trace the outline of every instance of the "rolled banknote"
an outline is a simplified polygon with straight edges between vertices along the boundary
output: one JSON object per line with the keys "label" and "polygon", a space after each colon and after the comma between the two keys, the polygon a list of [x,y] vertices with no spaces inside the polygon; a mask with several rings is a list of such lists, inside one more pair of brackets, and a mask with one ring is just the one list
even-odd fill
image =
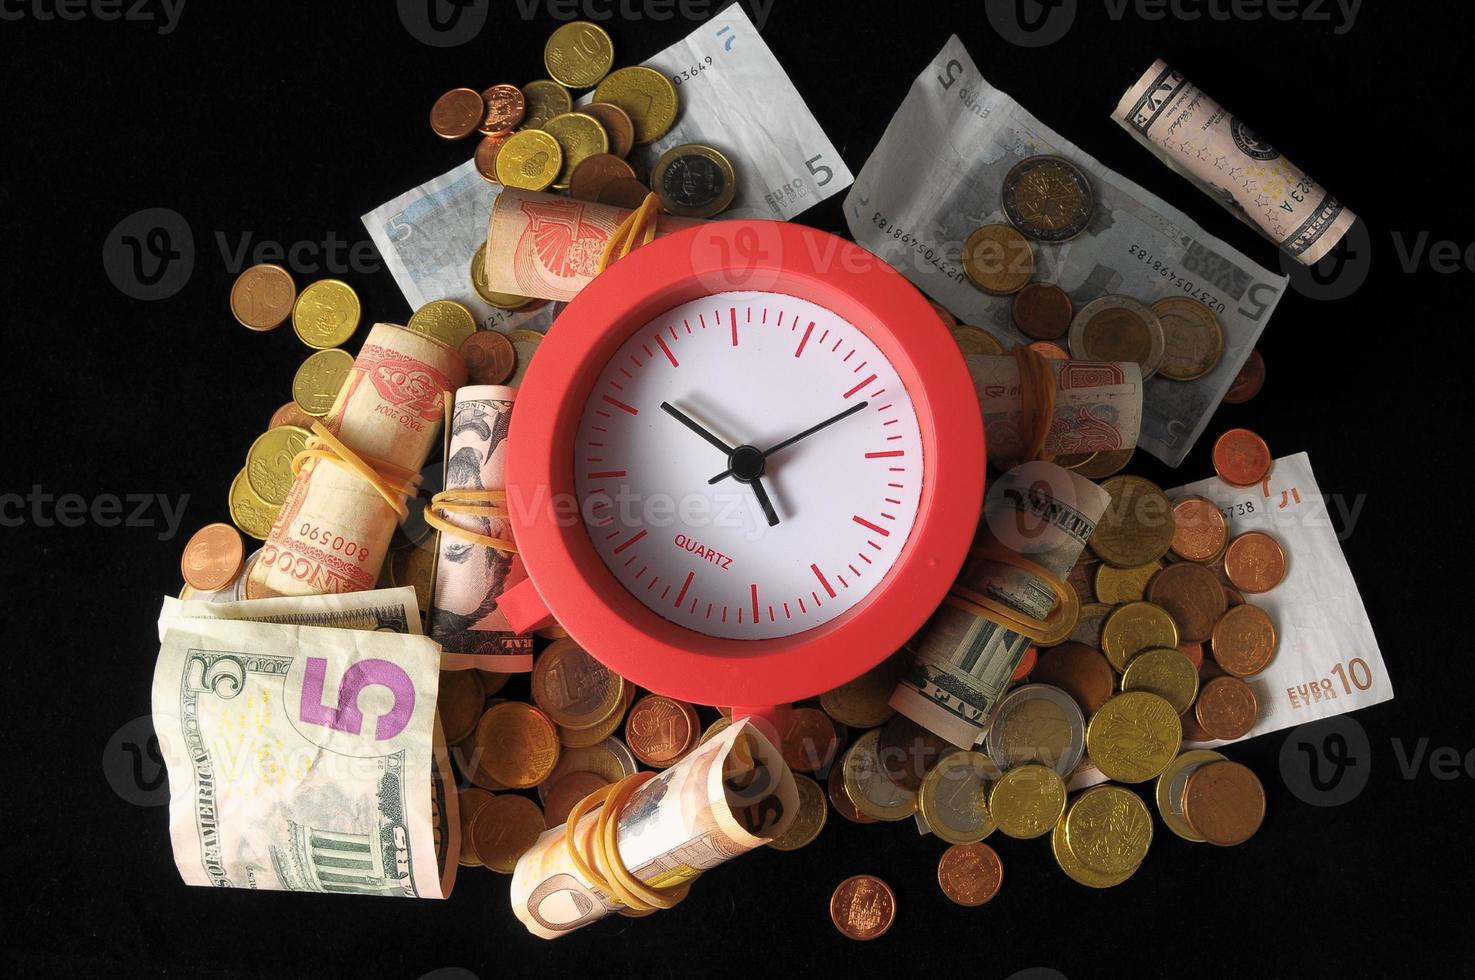
{"label": "rolled banknote", "polygon": [[165,629],[152,687],[153,721],[170,781],[170,832],[176,864],[186,884],[376,896],[445,898],[454,886],[459,848],[457,799],[436,716],[439,651],[429,638],[405,634],[227,620],[177,619]]}
{"label": "rolled banknote", "polygon": [[1161,59],[1156,61],[1122,97],[1111,117],[1166,164],[1304,265],[1316,264],[1343,237],[1357,219],[1354,213],[1281,153]]}
{"label": "rolled banknote", "polygon": [[[1048,360],[1056,384],[1054,408],[1043,450],[1051,456],[1133,448],[1136,444],[1141,423],[1142,403],[1141,367],[1135,363]],[[1013,357],[964,354],[983,412],[989,463],[1004,470],[1019,460],[1027,441],[1018,361]]]}
{"label": "rolled banknote", "polygon": [[[973,745],[1031,642],[1029,638],[971,610],[944,603],[912,646],[908,669],[889,700],[892,707],[962,749]],[[1109,495],[1089,480],[1048,462],[1033,461],[1012,469],[990,485],[983,510],[988,543],[1020,556],[1063,578],[1075,563],[1109,502]],[[955,589],[987,596],[1033,619],[1048,618],[1057,603],[1055,592],[1032,574],[1007,563],[975,554],[966,561]]]}
{"label": "rolled banknote", "polygon": [[855,240],[882,258],[964,322],[984,328],[1009,346],[1031,342],[1012,322],[1012,298],[985,294],[969,281],[960,263],[964,242],[982,225],[1006,222],[1003,187],[1010,172],[1030,156],[1060,156],[1080,171],[1090,186],[1095,206],[1081,234],[1063,243],[1032,242],[1035,280],[1054,284],[1067,293],[1076,310],[1105,295],[1122,294],[1150,304],[1167,297],[1188,297],[1212,311],[1221,326],[1225,350],[1217,366],[1196,381],[1173,381],[1160,375],[1145,380],[1139,447],[1176,467],[1192,448],[1259,337],[1285,291],[1288,279],[1259,265],[1150,192],[1114,172],[1035,118],[1026,108],[984,78],[960,40],[953,36],[915,81],[845,200],[845,218]]}
{"label": "rolled banknote", "polygon": [[[374,588],[399,515],[372,485],[346,464],[331,459],[309,458],[300,469],[247,581],[247,594],[250,598],[363,591]],[[391,324],[375,324],[324,423],[348,448],[386,475],[417,476],[439,434],[446,400],[467,378],[462,355],[435,339]]]}
{"label": "rolled banknote", "polygon": [[[503,187],[493,203],[487,231],[486,274],[490,290],[563,302],[571,300],[596,274],[606,244],[619,224],[631,214],[631,210],[554,195]],[[657,238],[702,223],[696,220],[662,215],[657,221]]]}
{"label": "rolled banknote", "polygon": [[208,619],[232,620],[423,635],[415,593],[412,586],[355,593],[281,597],[234,601],[184,600],[165,595],[158,623],[160,641],[169,627],[181,620]]}
{"label": "rolled banknote", "polygon": [[[516,635],[497,604],[504,590],[527,578],[519,556],[442,531],[439,537],[439,549],[432,603],[428,618],[430,636],[442,645],[444,669],[479,668],[503,673],[532,670],[533,637]],[[518,389],[503,386],[469,386],[457,391],[451,426],[444,484],[446,490],[505,490],[506,438]],[[488,537],[510,540],[513,532],[508,520],[446,511],[443,519],[456,526]]]}
{"label": "rolled banknote", "polygon": [[[617,819],[617,846],[622,862],[634,877],[655,888],[678,886],[704,871],[764,844],[785,832],[797,814],[799,804],[796,784],[780,753],[751,722],[742,720],[696,749],[683,760],[637,790]],[[511,886],[511,902],[516,916],[535,936],[555,939],[621,909],[611,896],[589,882],[576,867],[567,849],[564,825],[545,832],[517,862]],[[585,815],[574,832],[579,835],[599,817],[597,810]]]}

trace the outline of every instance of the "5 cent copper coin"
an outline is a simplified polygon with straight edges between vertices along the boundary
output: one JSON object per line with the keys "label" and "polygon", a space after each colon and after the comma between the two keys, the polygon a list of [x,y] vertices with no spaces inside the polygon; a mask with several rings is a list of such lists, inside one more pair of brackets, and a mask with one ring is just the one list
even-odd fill
{"label": "5 cent copper coin", "polygon": [[1212,451],[1212,460],[1215,471],[1222,480],[1230,485],[1243,487],[1257,485],[1269,474],[1273,461],[1269,448],[1263,439],[1248,429],[1236,428],[1225,431],[1216,441]]}
{"label": "5 cent copper coin", "polygon": [[1241,677],[1249,677],[1259,673],[1269,666],[1275,655],[1277,640],[1274,624],[1261,608],[1246,604],[1231,607],[1220,619],[1213,629],[1211,643],[1214,660],[1226,673]]}
{"label": "5 cent copper coin", "polygon": [[1229,404],[1241,404],[1253,398],[1263,387],[1266,376],[1266,369],[1263,357],[1257,349],[1253,349],[1223,398],[1223,402]]}
{"label": "5 cent copper coin", "polygon": [[1012,318],[1019,330],[1027,336],[1038,341],[1054,341],[1068,332],[1074,313],[1072,301],[1068,295],[1056,285],[1042,282],[1028,284],[1015,295],[1012,305]]}
{"label": "5 cent copper coin", "polygon": [[212,523],[200,529],[188,540],[181,558],[181,573],[186,583],[193,588],[205,592],[213,592],[231,584],[239,573],[244,558],[244,543],[238,531],[226,523]]}
{"label": "5 cent copper coin", "polygon": [[1191,827],[1207,841],[1220,846],[1234,846],[1245,842],[1259,829],[1264,820],[1266,800],[1263,785],[1255,773],[1240,763],[1225,760],[1210,763],[1195,771],[1189,776],[1183,794],[1184,817]]}
{"label": "5 cent copper coin", "polygon": [[1243,593],[1257,594],[1271,591],[1284,579],[1287,568],[1286,556],[1279,542],[1270,534],[1260,531],[1250,531],[1236,537],[1226,549],[1224,566],[1226,577]]}
{"label": "5 cent copper coin", "polygon": [[431,127],[437,136],[449,140],[462,139],[475,131],[486,115],[486,108],[481,94],[470,88],[456,88],[440,96],[433,105],[430,116]]}
{"label": "5 cent copper coin", "polygon": [[1190,561],[1205,562],[1213,560],[1224,549],[1227,539],[1227,520],[1218,506],[1208,499],[1194,496],[1182,499],[1175,503],[1173,508],[1175,520],[1174,532],[1170,547],[1171,551],[1179,557]]}
{"label": "5 cent copper coin", "polygon": [[1227,602],[1220,582],[1215,573],[1206,567],[1192,562],[1177,562],[1169,565],[1156,574],[1148,584],[1145,595],[1146,600],[1167,610],[1177,624],[1180,641],[1201,642],[1209,640],[1215,625],[1226,610]]}
{"label": "5 cent copper coin", "polygon": [[485,135],[490,135],[509,132],[515,128],[523,121],[527,107],[524,93],[515,86],[508,84],[497,84],[485,90],[481,94],[485,109],[479,130]]}
{"label": "5 cent copper coin", "polygon": [[953,844],[943,853],[938,866],[938,882],[945,895],[956,904],[968,907],[980,906],[991,900],[1000,891],[1003,875],[1002,863],[993,848],[983,843]]}
{"label": "5 cent copper coin", "polygon": [[282,324],[292,312],[297,296],[296,288],[290,273],[280,265],[265,263],[249,267],[240,274],[233,286],[230,295],[231,312],[241,324],[254,331],[262,332],[274,329]]}
{"label": "5 cent copper coin", "polygon": [[1234,676],[1221,676],[1213,679],[1203,686],[1194,709],[1194,716],[1205,733],[1216,739],[1233,740],[1245,736],[1253,727],[1258,718],[1259,710],[1258,701],[1253,689],[1244,681]]}
{"label": "5 cent copper coin", "polygon": [[830,901],[830,913],[832,921],[840,932],[852,940],[865,941],[877,938],[889,930],[896,917],[896,898],[890,886],[877,877],[862,874],[846,879],[835,889]]}
{"label": "5 cent copper coin", "polygon": [[516,353],[511,342],[504,334],[490,330],[477,330],[460,345],[459,351],[466,362],[470,383],[480,385],[500,385],[510,377],[516,366]]}

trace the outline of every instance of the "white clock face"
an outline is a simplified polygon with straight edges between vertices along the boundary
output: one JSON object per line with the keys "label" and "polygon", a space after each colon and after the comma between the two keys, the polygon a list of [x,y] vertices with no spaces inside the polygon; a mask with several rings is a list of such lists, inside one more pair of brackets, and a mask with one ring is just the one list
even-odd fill
{"label": "white clock face", "polygon": [[742,291],[714,294],[679,306],[636,330],[599,376],[581,419],[573,462],[582,517],[596,550],[615,577],[649,608],[673,622],[706,635],[743,639],[782,638],[821,625],[862,601],[879,584],[903,549],[913,526],[924,474],[920,433],[911,400],[894,368],[855,324],[812,302],[779,293]]}

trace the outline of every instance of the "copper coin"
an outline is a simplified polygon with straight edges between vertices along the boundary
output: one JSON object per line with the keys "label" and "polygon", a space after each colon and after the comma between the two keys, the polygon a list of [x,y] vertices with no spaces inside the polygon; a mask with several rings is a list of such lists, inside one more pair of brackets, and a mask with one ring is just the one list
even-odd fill
{"label": "copper coin", "polygon": [[[1096,602],[1097,598],[1094,586],[1094,573],[1096,566],[1089,563],[1077,562],[1068,574],[1067,581],[1076,592],[1079,604],[1083,605]],[[1055,461],[1059,465],[1059,456]]]}
{"label": "copper coin", "polygon": [[1223,760],[1207,764],[1190,774],[1183,792],[1183,811],[1185,819],[1196,832],[1210,843],[1222,846],[1232,846],[1244,843],[1259,829],[1264,820],[1266,800],[1263,785],[1254,772],[1238,762]]}
{"label": "copper coin", "polygon": [[1233,676],[1221,676],[1211,681],[1201,689],[1194,711],[1194,715],[1202,729],[1216,739],[1233,740],[1243,737],[1252,729],[1258,718],[1259,712],[1258,700],[1253,690],[1245,681]]}
{"label": "copper coin", "polygon": [[1155,575],[1148,584],[1145,594],[1146,600],[1167,610],[1176,624],[1180,641],[1201,642],[1210,639],[1214,626],[1227,609],[1227,603],[1217,576],[1205,566],[1190,562],[1179,562],[1167,566]]}
{"label": "copper coin", "polygon": [[496,160],[501,148],[511,136],[505,134],[486,135],[479,143],[474,155],[474,164],[479,174],[487,181],[494,184],[501,184],[496,172]]}
{"label": "copper coin", "polygon": [[626,742],[631,751],[641,762],[654,768],[666,768],[678,761],[696,744],[700,736],[700,724],[695,711],[687,704],[662,695],[648,694],[635,703],[628,714],[625,727]]}
{"label": "copper coin", "polygon": [[1222,551],[1227,540],[1227,520],[1218,506],[1211,501],[1201,497],[1187,497],[1174,504],[1175,528],[1170,548],[1172,552],[1181,558],[1192,561],[1203,562],[1212,560]]}
{"label": "copper coin", "polygon": [[1273,660],[1277,642],[1274,624],[1263,610],[1256,606],[1245,604],[1230,608],[1220,619],[1213,629],[1211,643],[1214,660],[1226,673],[1241,677],[1250,677],[1264,670]]}
{"label": "copper coin", "polygon": [[1258,349],[1253,349],[1221,401],[1228,404],[1241,404],[1255,397],[1264,385],[1266,374],[1265,362]]}
{"label": "copper coin", "polygon": [[949,329],[957,327],[959,323],[956,317],[948,310],[940,304],[928,298],[927,301]]}
{"label": "copper coin", "polygon": [[510,377],[516,366],[516,351],[506,335],[492,330],[477,330],[461,344],[459,351],[466,363],[470,383],[481,385],[500,385]]}
{"label": "copper coin", "polygon": [[1196,670],[1201,669],[1204,658],[1203,643],[1195,642],[1181,642],[1177,645],[1177,649],[1187,657],[1194,666]]}
{"label": "copper coin", "polygon": [[827,782],[827,791],[832,807],[845,819],[858,824],[866,824],[877,823],[876,819],[858,810],[844,788],[843,767],[839,765],[832,765]]}
{"label": "copper coin", "polygon": [[212,523],[195,532],[186,544],[181,559],[181,571],[184,581],[193,588],[205,592],[217,591],[234,582],[241,568],[244,556],[244,543],[238,531],[228,523]]}
{"label": "copper coin", "polygon": [[886,776],[899,787],[914,792],[919,790],[922,780],[936,764],[944,750],[949,747],[950,743],[922,727],[904,715],[898,715],[881,728],[877,748],[877,757]]}
{"label": "copper coin", "polygon": [[1036,341],[1028,345],[1029,349],[1035,351],[1048,359],[1063,360],[1070,360],[1070,355],[1062,346],[1050,341]]}
{"label": "copper coin", "polygon": [[875,876],[861,874],[846,879],[835,889],[830,901],[830,913],[832,921],[842,934],[854,940],[863,941],[876,939],[890,929],[896,917],[896,898],[890,886]]}
{"label": "copper coin", "polygon": [[1026,649],[1010,680],[1014,682],[1020,682],[1026,679],[1035,668],[1038,660],[1038,648],[1032,645]]}
{"label": "copper coin", "polygon": [[1033,673],[1033,682],[1051,685],[1065,692],[1078,703],[1087,716],[1095,713],[1113,694],[1115,677],[1110,664],[1100,651],[1082,643],[1068,641],[1047,651],[1040,659]]}
{"label": "copper coin", "polygon": [[1191,709],[1179,715],[1182,728],[1182,739],[1184,743],[1195,742],[1205,742],[1213,740],[1213,736],[1203,729],[1199,723],[1194,711]]}
{"label": "copper coin", "polygon": [[597,203],[610,205],[631,210],[640,207],[651,192],[648,186],[637,179],[618,177],[610,180],[603,185],[600,191]]}
{"label": "copper coin", "polygon": [[1258,484],[1269,474],[1273,461],[1269,448],[1263,439],[1248,429],[1237,428],[1228,430],[1216,440],[1212,453],[1213,466],[1220,479],[1231,485],[1244,487]]}
{"label": "copper coin", "polygon": [[595,118],[605,130],[609,137],[610,152],[621,158],[628,156],[634,144],[634,127],[632,119],[624,109],[612,103],[604,102],[592,102],[577,110]]}
{"label": "copper coin", "polygon": [[268,429],[275,428],[282,425],[293,425],[310,430],[313,424],[319,420],[304,413],[295,401],[289,401],[277,409],[272,415],[269,422]]}
{"label": "copper coin", "polygon": [[481,95],[485,108],[479,131],[484,135],[505,134],[513,130],[523,121],[526,111],[526,101],[522,92],[518,87],[508,84],[497,84],[483,91]]}
{"label": "copper coin", "polygon": [[833,762],[839,749],[840,741],[835,724],[822,710],[813,707],[801,706],[792,708],[789,728],[782,738],[780,746],[782,757],[791,770],[806,773],[826,768]]}
{"label": "copper coin", "polygon": [[590,794],[610,785],[609,780],[597,773],[584,771],[571,771],[557,778],[549,789],[544,804],[544,812],[547,825],[555,828],[565,823],[573,807]]}
{"label": "copper coin", "polygon": [[1057,286],[1043,282],[1035,282],[1027,285],[1015,295],[1012,305],[1012,321],[1022,333],[1035,340],[1046,341],[1056,340],[1068,332],[1074,313],[1072,302],[1067,294]]}
{"label": "copper coin", "polygon": [[1243,595],[1240,591],[1229,584],[1221,580],[1221,587],[1224,592],[1228,607],[1232,607],[1245,604],[1245,600]]}
{"label": "copper coin", "polygon": [[461,139],[475,131],[486,115],[486,108],[482,95],[469,88],[456,88],[440,96],[433,105],[430,116],[430,125],[435,134],[447,140]]}
{"label": "copper coin", "polygon": [[1274,537],[1262,531],[1250,531],[1236,537],[1229,545],[1225,553],[1225,573],[1233,585],[1245,593],[1256,594],[1271,591],[1285,578],[1287,561],[1283,548]]}
{"label": "copper coin", "polygon": [[941,856],[938,867],[938,882],[945,895],[956,904],[968,907],[982,906],[996,896],[1001,886],[1003,875],[1002,863],[993,848],[984,843],[953,844]]}
{"label": "copper coin", "polygon": [[603,153],[589,156],[579,163],[570,177],[570,195],[577,200],[597,202],[602,188],[611,181],[618,178],[635,179],[634,169],[624,159],[611,153]]}
{"label": "copper coin", "polygon": [[254,331],[262,332],[274,329],[286,321],[292,312],[297,296],[295,284],[289,272],[282,266],[270,263],[261,263],[248,268],[239,275],[232,287],[229,302],[232,313],[241,324]]}

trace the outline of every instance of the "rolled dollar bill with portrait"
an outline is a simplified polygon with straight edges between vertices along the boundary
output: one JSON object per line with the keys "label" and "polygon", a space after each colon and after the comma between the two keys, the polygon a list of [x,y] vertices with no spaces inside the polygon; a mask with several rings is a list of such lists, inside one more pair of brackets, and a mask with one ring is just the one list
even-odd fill
{"label": "rolled dollar bill with portrait", "polygon": [[[514,188],[502,188],[494,201],[488,228],[485,271],[491,291],[563,302],[571,301],[596,274],[605,248],[616,228],[633,212],[622,208]],[[662,215],[656,223],[656,238],[703,223],[697,220]]]}
{"label": "rolled dollar bill with portrait", "polygon": [[166,622],[152,687],[153,722],[170,782],[169,828],[177,868],[187,885],[394,897],[446,898],[455,884],[460,829],[457,797],[436,714],[440,652],[430,639],[405,633],[250,622],[245,619],[173,619]]}
{"label": "rolled dollar bill with portrait", "polygon": [[[1044,620],[1056,609],[1057,593],[1036,574],[994,556],[1002,552],[1015,555],[1063,579],[1079,557],[1111,498],[1093,482],[1049,462],[1031,461],[1014,468],[991,484],[984,504],[985,544],[966,561],[954,588],[954,594],[984,596],[1034,620]],[[891,706],[927,729],[962,748],[971,747],[987,725],[990,713],[1006,689],[1031,640],[967,603],[943,603],[912,647],[907,671],[890,699]]]}
{"label": "rolled dollar bill with portrait", "polygon": [[[428,619],[430,636],[443,646],[445,669],[478,668],[504,673],[532,670],[533,636],[516,634],[497,604],[502,593],[527,577],[517,553],[493,547],[451,530],[441,530],[432,603]],[[456,392],[443,485],[449,493],[505,490],[506,439],[518,389],[504,386],[468,386]],[[449,507],[439,516],[451,525],[478,537],[505,540],[513,538],[509,520],[493,515],[506,509],[475,505],[470,507]]]}
{"label": "rolled dollar bill with portrait", "polygon": [[[639,788],[617,818],[616,833],[619,859],[634,877],[655,889],[676,888],[688,883],[702,872],[764,844],[785,832],[799,811],[796,782],[778,750],[748,721],[740,721],[691,752],[686,758]],[[569,853],[565,826],[547,830],[516,864],[511,887],[512,910],[532,934],[547,939],[557,938],[620,910],[623,906],[581,874]],[[585,815],[573,831],[581,840],[600,815],[597,809]]]}
{"label": "rolled dollar bill with portrait", "polygon": [[[248,598],[364,591],[375,587],[399,515],[374,485],[345,461],[315,456],[302,465],[246,583]],[[324,422],[327,429],[392,487],[416,480],[440,432],[445,402],[466,379],[465,361],[457,351],[428,336],[390,323],[375,324]]]}
{"label": "rolled dollar bill with portrait", "polygon": [[1200,187],[1233,214],[1257,230],[1302,264],[1313,265],[1336,245],[1354,223],[1357,216],[1308,175],[1179,73],[1158,59],[1121,98],[1112,117],[1163,162]]}
{"label": "rolled dollar bill with portrait", "polygon": [[[1135,448],[1141,424],[1143,391],[1140,365],[1130,362],[1096,362],[1051,360],[1046,363],[1054,374],[1055,398],[1043,451],[1050,456]],[[1013,357],[966,354],[966,360],[983,413],[989,462],[997,469],[1005,469],[1020,459],[1029,437],[1018,361]]]}

